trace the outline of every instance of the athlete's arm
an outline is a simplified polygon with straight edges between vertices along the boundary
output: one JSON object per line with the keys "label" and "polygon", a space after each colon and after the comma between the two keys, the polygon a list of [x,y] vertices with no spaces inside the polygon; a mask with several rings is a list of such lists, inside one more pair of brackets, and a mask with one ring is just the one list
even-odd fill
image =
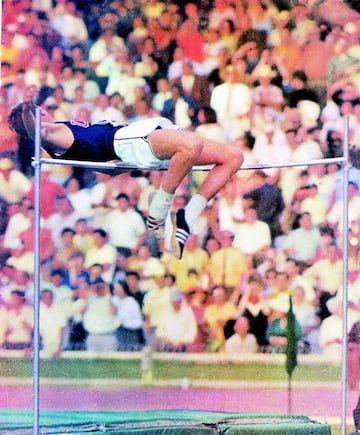
{"label": "athlete's arm", "polygon": [[29,86],[24,97],[24,101],[22,107],[22,112],[21,117],[26,131],[30,138],[35,139],[36,119],[35,115],[37,107],[40,109],[41,117],[41,138],[43,147],[53,152],[59,152],[60,154],[69,148],[72,144],[74,140],[72,132],[65,124],[59,123],[55,123],[52,117],[45,110],[35,105],[34,100],[38,93],[38,90],[36,86]]}
{"label": "athlete's arm", "polygon": [[41,124],[41,131],[42,147],[49,152],[57,154],[60,156],[68,149],[70,148],[74,141],[74,137],[72,131],[64,123],[43,122]]}
{"label": "athlete's arm", "polygon": [[22,113],[21,117],[26,131],[30,138],[34,139],[35,137],[35,108],[36,108],[35,104],[31,101],[24,101],[22,108]]}
{"label": "athlete's arm", "polygon": [[[72,132],[65,124],[59,123],[54,123],[47,113],[41,109],[41,138],[44,148],[48,149],[49,151],[62,153],[70,147],[74,140]],[[36,125],[35,113],[36,105],[31,101],[23,102],[22,118],[25,129],[29,136],[33,139],[35,139],[35,123]]]}

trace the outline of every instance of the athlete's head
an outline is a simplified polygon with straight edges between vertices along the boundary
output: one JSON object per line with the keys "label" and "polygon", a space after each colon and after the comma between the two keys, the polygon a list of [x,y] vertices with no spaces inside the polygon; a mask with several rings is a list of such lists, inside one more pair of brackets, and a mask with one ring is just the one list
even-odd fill
{"label": "athlete's head", "polygon": [[35,124],[36,109],[40,109],[41,122],[53,122],[53,118],[51,116],[47,111],[32,103],[20,103],[12,109],[9,115],[8,120],[8,124],[11,130],[15,131],[18,135],[30,139],[31,137],[26,128],[24,122],[23,115],[24,111],[31,111],[33,118],[33,123]]}
{"label": "athlete's head", "polygon": [[15,132],[20,136],[27,138],[30,138],[28,133],[27,132],[23,122],[22,116],[23,110],[23,104],[25,103],[20,103],[12,109],[8,117],[8,124],[11,130]]}

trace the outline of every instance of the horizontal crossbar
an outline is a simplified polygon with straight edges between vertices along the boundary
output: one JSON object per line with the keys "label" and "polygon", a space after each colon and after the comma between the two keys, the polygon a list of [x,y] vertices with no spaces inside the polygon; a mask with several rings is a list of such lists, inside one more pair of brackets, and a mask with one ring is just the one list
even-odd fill
{"label": "horizontal crossbar", "polygon": [[[87,168],[102,171],[118,173],[127,171],[138,170],[166,170],[168,167],[168,161],[164,162],[164,164],[156,168],[152,168],[134,165],[119,161],[97,162],[76,160],[54,159],[43,158],[39,160],[41,164],[58,165],[78,167]],[[346,163],[346,159],[343,156],[338,158],[327,158],[314,160],[303,162],[293,162],[274,164],[275,163],[244,166],[239,170],[257,170],[277,168],[293,167],[308,166],[324,164],[328,165],[331,164],[341,164]],[[202,166],[196,165],[191,169],[194,171],[208,171],[212,169],[213,165],[206,165]]]}

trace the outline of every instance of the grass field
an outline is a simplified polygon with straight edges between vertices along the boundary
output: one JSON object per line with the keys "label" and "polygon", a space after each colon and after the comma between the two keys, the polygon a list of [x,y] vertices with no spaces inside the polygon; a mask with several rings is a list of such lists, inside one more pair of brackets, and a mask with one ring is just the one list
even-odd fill
{"label": "grass field", "polygon": [[[205,354],[153,354],[151,363],[153,379],[165,381],[187,378],[205,381],[214,381],[281,382],[287,379],[284,363],[285,359],[284,355],[252,355],[241,358],[230,358],[223,355]],[[80,379],[111,379],[142,380],[143,353],[136,353],[97,355],[79,352],[64,352],[63,357],[58,360],[41,359],[40,372],[42,377],[47,378]],[[340,382],[341,376],[341,367],[340,363],[322,359],[320,356],[306,355],[301,355],[293,376],[293,381],[312,382]],[[33,376],[33,364],[32,359],[26,359],[15,353],[6,355],[0,354],[0,377],[28,378]]]}

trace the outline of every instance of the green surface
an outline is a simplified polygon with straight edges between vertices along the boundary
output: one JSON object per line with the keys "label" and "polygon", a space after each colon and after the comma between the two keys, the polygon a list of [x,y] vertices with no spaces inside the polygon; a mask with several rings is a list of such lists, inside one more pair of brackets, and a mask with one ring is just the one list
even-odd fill
{"label": "green surface", "polygon": [[[157,410],[159,411],[105,412],[48,411],[40,413],[40,423],[41,433],[51,434],[60,433],[73,434],[88,433],[147,434],[157,434],[161,435],[174,434],[190,435],[194,434],[205,435],[220,433],[230,435],[240,434],[245,435],[265,434],[270,435],[282,434],[301,435],[313,434],[326,435],[332,434],[330,425],[317,422],[305,416],[297,415],[268,414],[256,413],[231,413],[200,411],[176,410]],[[0,432],[16,432],[16,435],[26,435],[32,433],[33,421],[33,416],[30,411],[0,410]]]}
{"label": "green surface", "polygon": [[[284,381],[286,374],[284,365],[259,363],[250,362],[246,363],[229,363],[213,364],[166,362],[157,363],[154,367],[154,379],[174,379],[186,377],[192,379],[205,380],[209,379],[224,380],[265,381]],[[323,365],[309,368],[304,366],[298,366],[294,372],[292,380],[333,382],[340,379],[341,372],[340,367],[329,365],[327,366]]]}
{"label": "green surface", "polygon": [[[283,381],[286,376],[286,372],[283,364],[269,364],[257,362],[223,362],[211,363],[179,361],[170,360],[166,361],[155,360],[152,365],[153,369],[153,380],[160,380],[181,379],[185,377],[190,379],[207,380],[272,381]],[[41,360],[41,376],[48,378],[89,379],[141,379],[141,359],[133,359],[119,360],[113,359],[62,359],[58,360]],[[340,366],[328,364],[303,365],[299,364],[295,370],[293,376],[294,381],[334,382],[341,380],[341,370]],[[33,377],[33,365],[31,359],[7,358],[0,358],[0,377]]]}

